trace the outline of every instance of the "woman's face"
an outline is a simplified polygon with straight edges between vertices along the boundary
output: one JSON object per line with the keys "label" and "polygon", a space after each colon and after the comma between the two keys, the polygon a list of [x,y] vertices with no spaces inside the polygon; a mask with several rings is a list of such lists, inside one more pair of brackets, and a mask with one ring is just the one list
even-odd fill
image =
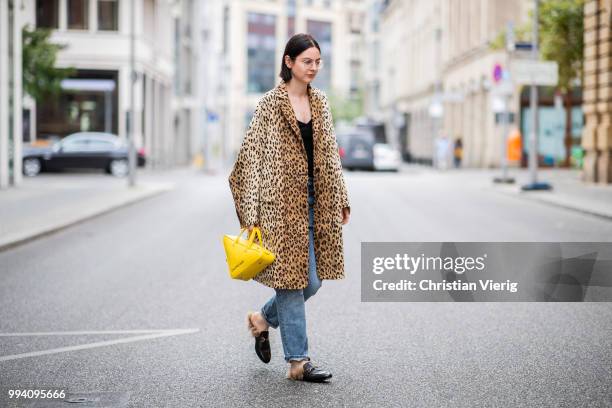
{"label": "woman's face", "polygon": [[307,84],[314,80],[320,67],[321,59],[319,49],[313,46],[305,50],[292,61],[288,55],[285,56],[285,64],[292,70],[292,77],[302,82]]}

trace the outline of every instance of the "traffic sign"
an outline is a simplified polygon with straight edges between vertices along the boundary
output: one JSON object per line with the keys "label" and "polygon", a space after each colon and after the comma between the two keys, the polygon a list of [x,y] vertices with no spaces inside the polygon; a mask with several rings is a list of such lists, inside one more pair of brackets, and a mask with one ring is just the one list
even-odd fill
{"label": "traffic sign", "polygon": [[491,92],[493,95],[500,96],[509,96],[513,95],[514,91],[514,85],[512,81],[505,79],[503,79],[503,80],[491,88]]}
{"label": "traffic sign", "polygon": [[514,46],[515,50],[526,51],[531,51],[533,47],[533,44],[528,42],[515,42]]}
{"label": "traffic sign", "polygon": [[495,83],[497,83],[502,80],[503,70],[502,66],[499,64],[495,64],[493,72],[493,78]]}
{"label": "traffic sign", "polygon": [[558,66],[557,62],[547,61],[521,60],[514,60],[511,64],[511,69],[513,80],[518,84],[530,84],[542,86],[556,86],[558,82]]}

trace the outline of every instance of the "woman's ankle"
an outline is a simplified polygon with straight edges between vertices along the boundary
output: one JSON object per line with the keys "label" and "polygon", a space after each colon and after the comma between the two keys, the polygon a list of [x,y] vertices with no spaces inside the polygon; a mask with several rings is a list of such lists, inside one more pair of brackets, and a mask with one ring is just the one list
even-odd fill
{"label": "woman's ankle", "polygon": [[269,324],[263,315],[261,311],[257,312],[256,313],[257,318],[258,316],[259,322],[263,328],[263,330],[268,330],[270,326]]}
{"label": "woman's ankle", "polygon": [[289,367],[288,370],[287,377],[296,380],[301,380],[303,377],[304,368],[303,367],[306,362],[308,362],[308,360],[302,360],[300,361],[290,361]]}
{"label": "woman's ankle", "polygon": [[294,368],[303,366],[306,362],[310,361],[309,359],[305,359],[303,360],[290,360],[289,362],[292,369]]}

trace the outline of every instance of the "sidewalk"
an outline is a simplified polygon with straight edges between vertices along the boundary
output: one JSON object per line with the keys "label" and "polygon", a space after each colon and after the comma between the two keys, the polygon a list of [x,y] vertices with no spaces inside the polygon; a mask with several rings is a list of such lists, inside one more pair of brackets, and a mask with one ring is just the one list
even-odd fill
{"label": "sidewalk", "polygon": [[501,176],[501,169],[450,169],[445,171],[435,170],[430,167],[407,165],[407,169],[414,168],[435,173],[459,178],[461,182],[477,188],[483,188],[500,193],[535,201],[607,219],[612,221],[612,185],[607,185],[585,182],[581,181],[581,171],[573,169],[538,169],[537,176],[537,182],[547,182],[552,185],[552,190],[544,191],[522,191],[521,187],[530,181],[528,169],[509,168],[508,176],[515,179],[515,184],[499,184],[493,183],[493,178]]}
{"label": "sidewalk", "polygon": [[537,176],[538,182],[546,182],[552,185],[552,191],[522,191],[520,187],[530,181],[529,172],[525,169],[512,172],[517,182],[513,185],[496,185],[495,189],[501,192],[552,205],[612,220],[612,186],[581,181],[581,170],[563,169],[543,169],[538,171]]}
{"label": "sidewalk", "polygon": [[33,178],[25,177],[21,185],[0,191],[0,251],[4,250],[99,215],[173,189],[173,182],[158,180],[151,171],[143,171],[138,173],[136,185],[133,189],[127,187],[127,178],[117,178],[100,173],[90,172],[43,173]]}

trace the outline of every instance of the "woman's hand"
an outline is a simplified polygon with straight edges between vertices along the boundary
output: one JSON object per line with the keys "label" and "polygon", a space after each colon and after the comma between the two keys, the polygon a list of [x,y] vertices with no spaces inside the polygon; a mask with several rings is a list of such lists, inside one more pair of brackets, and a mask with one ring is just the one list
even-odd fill
{"label": "woman's hand", "polygon": [[344,207],[342,210],[342,224],[345,225],[349,222],[350,214],[350,207]]}

